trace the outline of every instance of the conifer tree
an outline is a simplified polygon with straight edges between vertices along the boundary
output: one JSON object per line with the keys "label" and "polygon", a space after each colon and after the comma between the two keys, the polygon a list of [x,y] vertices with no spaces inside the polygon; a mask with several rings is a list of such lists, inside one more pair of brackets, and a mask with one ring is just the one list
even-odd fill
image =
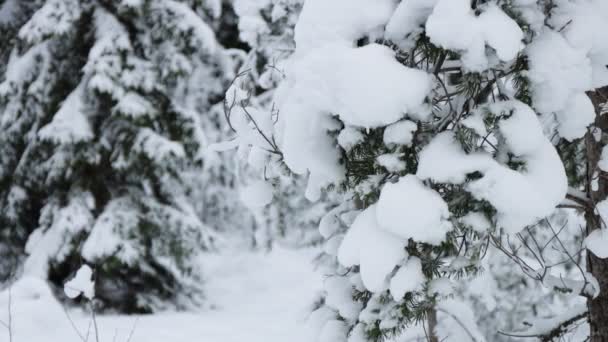
{"label": "conifer tree", "polygon": [[171,302],[178,306],[184,305],[183,297],[200,298],[201,271],[195,261],[196,254],[212,245],[212,232],[197,216],[180,173],[204,162],[201,150],[205,138],[200,119],[221,97],[231,72],[209,22],[218,17],[221,2],[157,0],[126,1],[47,0],[32,2],[33,10],[24,12],[25,18],[9,29],[16,33],[10,39],[12,47],[6,68],[0,78],[0,234],[11,238],[12,254],[23,259],[22,274],[40,277],[60,286],[84,263],[94,266],[96,282],[96,299],[104,306],[128,312],[149,311]]}
{"label": "conifer tree", "polygon": [[[327,214],[318,228],[326,240],[327,263],[325,293],[311,319],[314,341],[377,341],[404,334],[417,322],[424,322],[430,341],[439,341],[452,318],[450,297],[456,295],[456,282],[476,277],[489,250],[505,253],[531,279],[553,290],[578,294],[591,302],[605,286],[586,273],[564,244],[560,248],[569,265],[580,273],[559,282],[547,272],[548,264],[532,267],[524,263],[511,239],[521,236],[520,247],[543,235],[551,244],[559,240],[546,219],[559,206],[587,211],[592,237],[586,244],[597,257],[604,255],[603,230],[592,218],[603,214],[595,205],[599,173],[595,167],[585,170],[581,165],[600,165],[600,152],[596,147],[590,160],[580,142],[599,137],[592,121],[602,117],[585,93],[607,84],[608,45],[597,34],[606,28],[607,6],[601,1],[471,1],[467,0],[351,1],[305,0],[295,28],[295,51],[286,63],[286,80],[281,83],[273,100],[278,113],[276,125],[269,124],[270,112],[246,116],[249,120],[238,132],[243,144],[276,153],[275,163],[284,163],[292,172],[308,176],[306,196],[314,202],[330,194],[342,196],[342,202]],[[461,329],[463,339],[478,340],[479,328],[473,323]],[[602,341],[599,330],[591,314],[592,341]],[[601,93],[595,92],[596,108],[603,108]],[[249,98],[244,95],[236,99],[246,108]],[[580,195],[581,188],[592,189],[593,195]],[[254,122],[263,117],[263,126]],[[543,232],[524,234],[531,229]],[[587,207],[590,197],[594,205]]]}

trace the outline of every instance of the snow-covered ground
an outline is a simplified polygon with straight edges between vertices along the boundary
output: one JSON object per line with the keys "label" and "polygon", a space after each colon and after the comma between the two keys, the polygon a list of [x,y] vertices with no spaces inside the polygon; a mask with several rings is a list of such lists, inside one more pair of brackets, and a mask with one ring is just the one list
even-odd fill
{"label": "snow-covered ground", "polygon": [[[321,286],[321,279],[313,270],[312,260],[315,255],[314,250],[294,251],[278,249],[268,254],[249,252],[225,252],[220,255],[206,256],[203,261],[207,271],[208,281],[206,285],[207,296],[215,308],[199,312],[181,313],[165,313],[143,316],[99,316],[97,320],[101,342],[127,342],[132,331],[131,342],[283,342],[298,342],[304,336],[305,322],[310,305]],[[30,284],[26,284],[14,289],[11,297],[13,337],[12,342],[77,342],[82,341],[62,309],[37,281],[31,280]],[[69,315],[80,332],[85,335],[91,318],[76,311],[70,311]],[[0,325],[0,342],[10,341],[5,329]],[[0,310],[0,320],[8,322],[7,308],[3,306]],[[0,293],[0,304],[6,304],[7,293]],[[88,340],[94,342],[95,338],[92,334]]]}

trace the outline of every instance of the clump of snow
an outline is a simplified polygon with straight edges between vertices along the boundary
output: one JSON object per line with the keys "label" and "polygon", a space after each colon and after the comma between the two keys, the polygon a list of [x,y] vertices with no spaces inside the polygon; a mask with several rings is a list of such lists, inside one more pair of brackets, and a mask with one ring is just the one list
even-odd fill
{"label": "clump of snow", "polygon": [[351,320],[355,320],[362,308],[362,304],[354,301],[352,295],[353,287],[348,278],[342,277],[328,277],[324,283],[324,288],[327,294],[325,301],[326,305],[338,311],[341,317]]}
{"label": "clump of snow", "polygon": [[89,266],[85,264],[79,268],[74,277],[70,280],[64,284],[64,292],[69,299],[74,299],[82,294],[86,299],[92,300],[95,295],[94,282],[92,279],[93,275],[93,271]]}
{"label": "clump of snow", "polygon": [[381,155],[376,158],[378,164],[385,168],[387,171],[395,173],[405,170],[406,166],[406,162],[400,159],[401,155],[394,153],[385,154]]}
{"label": "clump of snow", "polygon": [[176,157],[181,158],[186,155],[183,145],[180,142],[171,140],[149,128],[143,128],[138,132],[133,145],[133,150],[140,153],[153,160],[159,163],[163,163],[167,158]]}
{"label": "clump of snow", "polygon": [[369,32],[384,26],[393,12],[396,4],[391,0],[336,0],[332,1],[320,0],[307,0],[304,4],[295,29],[295,39],[298,52],[307,51],[328,44],[338,44],[342,46],[349,47],[357,40]]}
{"label": "clump of snow", "polygon": [[70,251],[69,243],[73,237],[80,233],[88,231],[93,221],[93,216],[91,212],[94,206],[91,193],[84,193],[80,196],[76,196],[72,197],[67,205],[62,207],[52,200],[44,206],[41,213],[40,221],[40,225],[29,237],[25,249],[28,255],[25,261],[23,271],[25,275],[45,278],[48,272],[49,262],[52,260],[60,261],[68,255]]}
{"label": "clump of snow", "polygon": [[355,146],[360,143],[364,140],[364,135],[360,131],[353,127],[348,126],[343,129],[338,136],[337,140],[339,145],[347,152],[351,150]]}
{"label": "clump of snow", "polygon": [[405,240],[412,238],[416,241],[437,244],[444,240],[446,233],[452,228],[448,220],[450,215],[448,207],[439,194],[425,186],[416,176],[407,175],[400,178],[398,182],[393,184],[389,183],[383,187],[377,206],[376,215],[378,224],[381,228],[398,236]]}
{"label": "clump of snow", "polygon": [[351,205],[349,202],[345,202],[332,209],[324,215],[321,219],[319,223],[319,231],[322,236],[326,239],[336,234],[340,229],[342,221],[341,218],[341,214],[349,210]]}
{"label": "clump of snow", "polygon": [[565,138],[571,140],[581,137],[585,132],[585,128],[592,122],[595,116],[594,109],[589,99],[584,92],[592,88],[592,70],[590,62],[584,50],[573,48],[561,34],[550,30],[545,30],[526,48],[529,62],[529,71],[527,75],[532,85],[532,95],[535,108],[541,113],[545,114],[556,113],[558,124],[558,132]]}
{"label": "clump of snow", "polygon": [[556,118],[559,124],[557,129],[560,135],[564,138],[571,141],[575,139],[583,137],[587,131],[587,127],[595,121],[595,110],[593,104],[585,93],[581,92],[573,95],[567,102],[563,110],[556,112]]}
{"label": "clump of snow", "polygon": [[191,46],[213,53],[217,50],[218,46],[213,29],[191,8],[187,4],[173,0],[164,0],[163,2],[153,3],[153,6],[158,6],[160,11],[169,13],[171,21],[168,25],[174,25],[176,30],[189,38]]}
{"label": "clump of snow", "polygon": [[424,72],[405,67],[395,60],[394,52],[388,48],[377,44],[372,44],[361,48],[333,47],[312,51],[304,57],[294,60],[290,72],[290,82],[281,92],[280,110],[281,114],[278,129],[279,143],[287,165],[295,172],[303,174],[310,170],[309,187],[306,194],[309,199],[316,199],[320,194],[319,189],[330,184],[339,182],[344,176],[344,168],[339,162],[340,154],[333,138],[328,136],[328,132],[337,130],[341,127],[330,114],[336,114],[347,125],[369,128],[383,126],[397,121],[407,114],[418,119],[425,119],[430,113],[424,101],[431,88],[431,77]]}
{"label": "clump of snow", "polygon": [[42,41],[46,38],[53,35],[61,35],[65,34],[71,30],[80,17],[82,9],[78,0],[51,0],[46,2],[41,8],[37,10],[27,23],[19,30],[19,37],[33,45]]}
{"label": "clump of snow", "polygon": [[84,85],[81,84],[68,96],[61,106],[59,110],[54,116],[51,122],[42,128],[38,133],[41,138],[54,141],[58,143],[74,143],[83,141],[87,141],[93,138],[93,132],[85,112],[84,97]]}
{"label": "clump of snow", "polygon": [[346,267],[360,265],[360,270],[363,283],[368,290],[375,292],[380,291],[386,288],[386,279],[389,274],[399,263],[407,255],[405,251],[405,239],[386,231],[379,227],[377,219],[377,212],[376,205],[372,205],[359,214],[348,231],[338,251],[338,259],[341,264]]}
{"label": "clump of snow", "polygon": [[404,51],[414,45],[414,38],[422,31],[422,27],[428,18],[437,2],[437,0],[410,0],[408,1],[401,1],[387,24],[386,28],[385,37],[391,40],[400,46]]}
{"label": "clump of snow", "polygon": [[113,109],[114,111],[135,119],[137,119],[146,116],[154,117],[157,112],[156,110],[148,100],[134,92],[129,91],[123,96],[121,98]]}
{"label": "clump of snow", "polygon": [[470,212],[458,220],[463,224],[470,227],[474,230],[478,232],[482,233],[490,229],[492,225],[490,221],[481,213],[477,212]]}
{"label": "clump of snow", "polygon": [[390,125],[386,127],[384,132],[383,139],[384,144],[388,146],[393,145],[404,145],[408,146],[411,145],[413,139],[414,133],[417,129],[417,125],[415,122],[407,120],[403,120],[396,123]]}
{"label": "clump of snow", "polygon": [[368,128],[378,127],[396,122],[406,114],[421,120],[426,119],[431,112],[422,105],[432,86],[430,75],[422,71],[403,66],[395,58],[395,54],[390,48],[377,44],[371,44],[360,48],[342,47],[328,47],[310,52],[305,58],[300,59],[293,65],[292,76],[296,81],[292,92],[297,98],[316,103],[318,110],[328,113],[337,114],[346,124]]}
{"label": "clump of snow", "polygon": [[393,298],[397,301],[401,300],[406,293],[418,291],[422,289],[425,281],[425,277],[422,271],[422,265],[420,259],[416,257],[410,257],[404,265],[400,267],[396,273],[392,278],[390,282],[390,292]]}
{"label": "clump of snow", "polygon": [[503,119],[499,124],[499,130],[507,149],[525,163],[525,169],[520,171],[513,170],[493,159],[490,154],[482,152],[466,154],[454,139],[451,133],[440,134],[422,151],[417,174],[421,179],[431,179],[440,182],[461,184],[465,179],[467,174],[477,171],[484,175],[479,179],[469,182],[465,188],[477,198],[486,200],[492,204],[498,212],[497,216],[498,226],[511,233],[518,232],[526,226],[551,213],[564,198],[567,191],[567,180],[563,164],[554,147],[545,136],[534,111],[523,103],[511,101],[490,106],[491,111],[497,113],[510,113],[510,117]]}
{"label": "clump of snow", "polygon": [[472,71],[484,71],[488,66],[488,59],[485,48],[486,44],[494,49],[499,59],[503,61],[510,61],[516,57],[522,46],[523,33],[518,24],[494,4],[488,4],[479,16],[475,16],[468,0],[439,0],[433,10],[426,23],[426,33],[432,42],[447,49],[462,51],[462,63],[465,68]]}
{"label": "clump of snow", "polygon": [[263,207],[271,203],[273,198],[274,189],[271,183],[261,180],[253,182],[252,183],[242,188],[240,192],[240,196],[242,201],[247,207],[252,208],[258,208]]}
{"label": "clump of snow", "polygon": [[608,60],[608,46],[605,42],[605,37],[601,34],[608,29],[608,2],[601,0],[591,0],[562,3],[555,11],[554,17],[556,27],[563,27],[563,33],[570,45],[579,51],[586,53],[590,61],[592,72],[592,88],[598,88],[608,84],[608,70],[606,67],[606,60]]}
{"label": "clump of snow", "polygon": [[483,120],[484,119],[482,111],[476,110],[473,114],[461,121],[462,125],[472,130],[476,133],[481,136],[487,136],[487,129]]}
{"label": "clump of snow", "polygon": [[138,209],[129,197],[120,197],[114,199],[107,203],[103,211],[97,218],[87,238],[82,247],[81,254],[87,261],[95,261],[110,255],[115,256],[123,262],[129,265],[133,265],[144,252],[136,247],[139,244],[130,242],[128,237],[130,232],[136,229],[140,222],[140,217],[138,213]]}
{"label": "clump of snow", "polygon": [[445,132],[437,135],[420,153],[420,160],[417,172],[417,176],[423,179],[431,179],[438,182],[447,183],[459,184],[464,182],[467,175],[483,168],[491,162],[491,158],[488,154],[482,153],[476,153],[466,154],[457,142],[453,132]]}
{"label": "clump of snow", "polygon": [[270,2],[270,0],[238,0],[234,2],[234,9],[239,18],[238,22],[239,32],[239,36],[242,41],[246,42],[251,46],[255,46],[258,37],[271,31],[262,15],[262,11]]}

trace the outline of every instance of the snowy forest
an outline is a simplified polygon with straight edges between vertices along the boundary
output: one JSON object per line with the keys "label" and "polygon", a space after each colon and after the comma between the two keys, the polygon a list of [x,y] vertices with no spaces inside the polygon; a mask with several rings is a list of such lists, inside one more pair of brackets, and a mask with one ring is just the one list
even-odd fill
{"label": "snowy forest", "polygon": [[0,342],[585,342],[608,342],[608,0],[0,0]]}

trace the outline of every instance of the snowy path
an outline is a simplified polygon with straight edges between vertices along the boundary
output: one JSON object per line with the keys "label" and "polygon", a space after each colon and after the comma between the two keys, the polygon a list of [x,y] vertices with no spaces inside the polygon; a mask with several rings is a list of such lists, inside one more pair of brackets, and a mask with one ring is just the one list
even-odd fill
{"label": "snowy path", "polygon": [[[98,316],[100,342],[126,342],[131,330],[136,325],[130,342],[297,342],[303,335],[302,331],[307,310],[321,285],[319,278],[314,272],[310,261],[314,255],[312,251],[298,252],[279,250],[269,254],[249,253],[206,257],[204,262],[209,279],[206,288],[208,297],[218,308],[197,313],[168,313],[146,316]],[[20,308],[16,301],[13,305],[15,328],[13,342],[76,342],[80,340],[63,312],[46,312],[44,307],[24,305]],[[81,331],[86,331],[89,318],[72,312],[74,321]],[[0,331],[0,342],[8,341],[8,337]],[[88,341],[95,341],[92,336]]]}

